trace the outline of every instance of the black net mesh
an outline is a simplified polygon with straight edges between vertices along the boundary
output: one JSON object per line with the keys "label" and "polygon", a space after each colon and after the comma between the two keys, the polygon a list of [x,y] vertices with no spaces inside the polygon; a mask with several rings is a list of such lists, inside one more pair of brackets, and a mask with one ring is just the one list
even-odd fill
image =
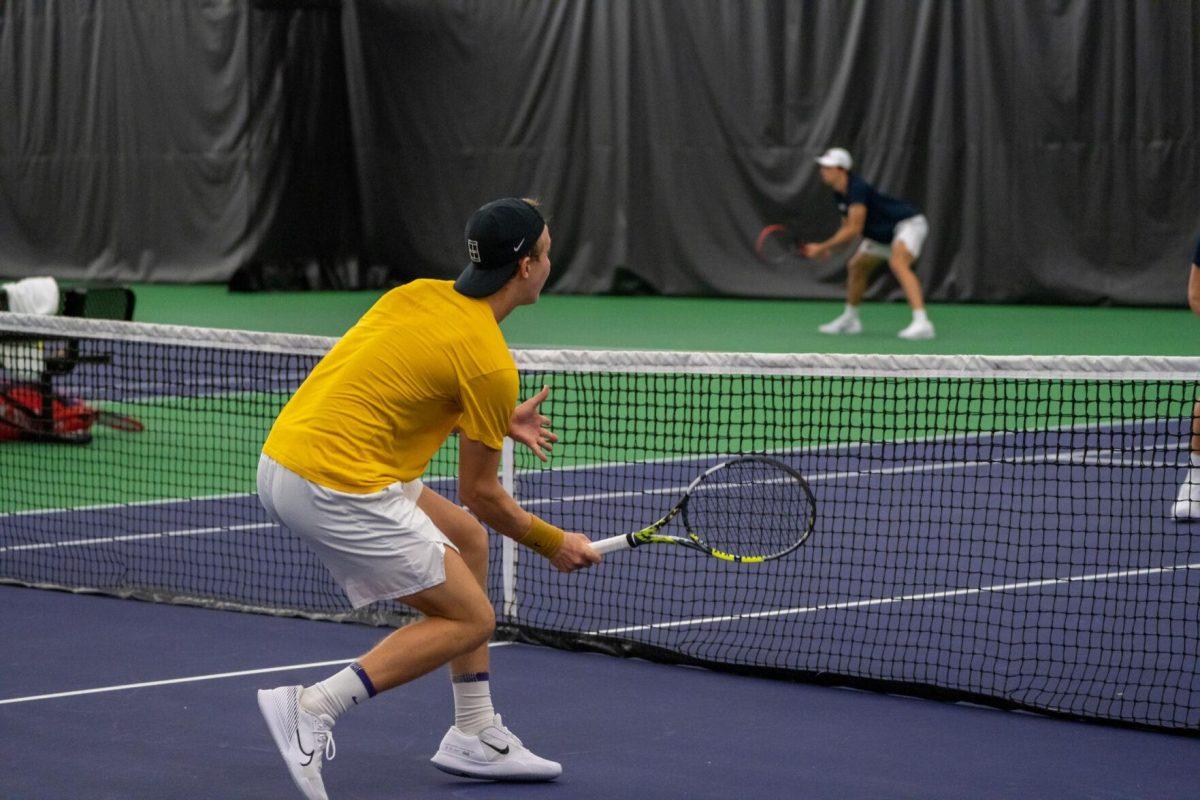
{"label": "black net mesh", "polygon": [[[514,494],[527,509],[597,539],[640,529],[666,512],[701,471],[738,453],[766,453],[804,475],[819,508],[815,530],[807,544],[778,561],[739,566],[666,545],[611,555],[596,569],[562,577],[537,556],[494,542],[490,584],[503,636],[569,647],[591,648],[771,675],[889,688],[1188,732],[1200,729],[1200,527],[1172,519],[1172,504],[1187,473],[1187,444],[1200,361],[1193,359],[1026,359],[723,356],[715,354],[547,353],[521,352],[523,398],[547,383],[553,389],[545,408],[562,440],[548,466],[524,451],[508,462]],[[268,521],[253,492],[259,448],[278,410],[331,342],[321,339],[0,315],[0,382],[57,401],[23,417],[14,400],[0,402],[0,443],[0,581],[263,611],[399,624],[409,617],[388,603],[353,615],[342,593],[302,542]],[[64,444],[55,429],[71,404],[141,421],[142,432],[112,429],[84,415]],[[454,499],[455,447],[452,440],[431,465],[426,484]]]}

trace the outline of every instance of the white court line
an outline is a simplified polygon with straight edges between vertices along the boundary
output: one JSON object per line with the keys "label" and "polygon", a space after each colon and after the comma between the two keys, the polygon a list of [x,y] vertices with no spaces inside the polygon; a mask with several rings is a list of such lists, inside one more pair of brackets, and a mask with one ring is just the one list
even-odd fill
{"label": "white court line", "polygon": [[143,533],[39,543],[7,546],[0,547],[0,553],[51,549],[67,547],[78,547],[163,538],[170,538],[252,530],[275,527],[274,523],[252,523],[239,525],[220,526],[196,529],[184,529],[172,531]]}
{"label": "white court line", "polygon": [[1179,571],[1200,570],[1200,563],[1153,568],[1143,568],[995,585],[975,588],[954,589],[881,598],[871,598],[810,606],[663,622],[613,628],[589,632],[583,635],[594,636],[611,635],[650,630],[677,628],[764,618],[805,615],[825,611],[872,607],[983,594],[1033,589],[1073,583],[1122,579],[1130,577],[1171,573]]}
{"label": "white court line", "polygon": [[[349,663],[355,659],[341,659],[337,660],[220,673],[102,687],[6,699],[0,699],[0,705],[37,701],[144,688],[262,674],[340,665]],[[508,645],[510,642],[489,642],[489,648]]]}
{"label": "white court line", "polygon": [[[164,498],[140,501],[118,502],[61,508],[46,508],[0,513],[0,520],[11,517],[42,515],[67,514],[76,512],[128,508],[135,508],[207,501],[258,497],[257,493],[243,492],[217,494],[186,497]],[[435,477],[422,481],[427,485],[438,485],[457,479],[452,477]]]}
{"label": "white court line", "polygon": [[[999,458],[982,461],[953,461],[862,470],[852,470],[818,473],[806,476],[808,483],[853,479],[876,475],[910,474],[1035,463],[1052,463],[1083,466],[1096,465],[1090,458],[1098,458],[1101,453],[1129,452],[1124,450],[1082,448],[1065,452],[1043,453],[1015,458]],[[591,493],[553,498],[537,498],[519,501],[523,507],[543,506],[552,504],[614,499],[652,495],[682,493],[687,485],[662,488]],[[1179,465],[1158,461],[1152,463],[1136,461],[1125,465],[1114,461],[1103,463],[1109,466],[1119,465],[1157,467]],[[1145,450],[1182,449],[1182,445],[1172,445],[1164,447],[1150,445],[1138,449]],[[1074,455],[1082,455],[1079,460],[1071,460]]]}
{"label": "white court line", "polygon": [[[1143,462],[1094,461],[1104,453],[1130,452],[1125,450],[1083,448],[1064,452],[1041,453],[1024,457],[983,461],[953,461],[872,469],[818,473],[807,477],[809,483],[842,480],[854,480],[873,475],[913,474],[990,467],[1008,464],[1050,463],[1084,466],[1088,465],[1151,467],[1178,466],[1163,461]],[[158,532],[8,546],[0,546],[0,553],[84,546],[160,538],[169,538],[213,534],[275,527],[272,522]],[[533,498],[520,502],[523,508],[539,507],[556,504],[659,495],[676,495],[687,489],[686,485],[659,488],[592,493],[552,498]],[[1165,446],[1149,445],[1136,449],[1145,450],[1182,449],[1183,444]],[[1073,458],[1077,455],[1083,455],[1077,461]]]}
{"label": "white court line", "polygon": [[[1089,423],[1076,423],[1040,429],[1008,431],[986,431],[963,433],[940,433],[929,436],[873,442],[856,442],[824,443],[767,451],[767,455],[806,455],[812,453],[834,453],[881,447],[898,447],[906,445],[952,442],[969,443],[988,438],[1008,438],[1028,434],[1044,434],[1094,430],[1098,432],[1114,431],[1136,431],[1150,425],[1170,421],[1164,417],[1149,419],[1115,420],[1097,424]],[[66,508],[48,508],[14,512],[0,513],[0,520],[9,517],[119,508],[161,505],[208,500],[253,497],[256,493],[231,493],[204,496],[121,502]],[[626,468],[633,465],[696,462],[722,458],[719,454],[690,454],[640,460],[635,462],[619,461],[579,464],[550,468],[556,472],[601,471],[614,468]],[[457,480],[452,475],[422,480],[427,486]],[[540,474],[542,469],[516,470],[517,477]],[[1167,444],[1167,448],[1181,449],[1182,445]]]}
{"label": "white court line", "polygon": [[48,508],[9,512],[0,515],[0,519],[23,516],[56,514],[124,508],[147,507],[183,503],[232,499],[254,496],[244,492],[237,492],[180,498],[163,498],[150,500],[97,504],[64,508]]}
{"label": "white court line", "polygon": [[[965,444],[995,438],[1010,439],[1029,434],[1046,434],[1096,431],[1122,433],[1138,432],[1150,425],[1169,422],[1173,418],[1146,418],[1148,419],[1114,420],[1100,423],[1084,422],[1053,426],[1046,428],[998,431],[981,431],[962,433],[938,433],[930,435],[878,441],[823,443],[763,451],[765,455],[807,455],[813,453],[836,453],[881,447],[958,442]],[[551,468],[556,472],[597,471],[615,468],[627,468],[631,465],[681,463],[691,461],[703,461],[723,458],[722,454],[692,454],[679,456],[667,456],[634,461],[612,461],[571,465]],[[543,470],[535,468],[516,471],[518,477],[538,474]]]}

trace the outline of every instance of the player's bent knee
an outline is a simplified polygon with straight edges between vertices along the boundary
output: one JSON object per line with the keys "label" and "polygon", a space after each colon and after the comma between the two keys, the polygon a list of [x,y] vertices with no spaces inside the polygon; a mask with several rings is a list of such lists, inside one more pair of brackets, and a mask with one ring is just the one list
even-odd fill
{"label": "player's bent knee", "polygon": [[469,637],[472,643],[468,649],[473,649],[478,646],[489,641],[495,629],[496,623],[494,608],[487,601],[478,607],[473,609],[465,621],[469,630]]}
{"label": "player's bent knee", "polygon": [[486,641],[494,631],[496,623],[495,612],[490,600],[481,588],[475,586],[473,591],[465,594],[462,598],[461,612],[459,618],[473,633],[476,637]]}

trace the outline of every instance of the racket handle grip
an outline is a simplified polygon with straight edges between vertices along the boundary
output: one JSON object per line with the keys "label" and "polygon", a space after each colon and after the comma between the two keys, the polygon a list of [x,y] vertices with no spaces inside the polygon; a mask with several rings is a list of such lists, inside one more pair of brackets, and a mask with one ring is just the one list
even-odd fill
{"label": "racket handle grip", "polygon": [[633,546],[630,535],[625,534],[620,535],[591,542],[591,547],[598,553],[603,555],[622,550],[631,548]]}

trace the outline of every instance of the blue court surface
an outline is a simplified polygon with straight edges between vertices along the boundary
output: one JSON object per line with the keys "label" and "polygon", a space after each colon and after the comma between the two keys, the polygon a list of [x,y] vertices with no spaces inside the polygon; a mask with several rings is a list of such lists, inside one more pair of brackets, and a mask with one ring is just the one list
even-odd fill
{"label": "blue court surface", "polygon": [[[829,445],[777,455],[806,475],[818,502],[818,527],[807,545],[785,558],[749,568],[727,566],[676,548],[652,547],[611,556],[604,566],[562,579],[539,560],[524,560],[514,574],[516,608],[501,615],[538,629],[568,630],[665,647],[696,660],[926,684],[1041,709],[1138,721],[1195,731],[1200,728],[1200,534],[1200,526],[1175,523],[1167,512],[1177,487],[1186,419],[1173,419],[899,442]],[[15,514],[8,535],[0,524],[0,556],[8,576],[38,584],[47,565],[69,564],[73,584],[115,591],[131,585],[199,597],[236,597],[247,605],[345,611],[345,599],[312,555],[293,537],[267,520],[255,495]],[[634,530],[668,510],[692,477],[716,460],[698,456],[665,461],[533,471],[518,475],[517,494],[528,508],[595,538]],[[430,483],[453,498],[452,483]]]}
{"label": "blue court surface", "polygon": [[[839,798],[1195,798],[1200,784],[1200,740],[913,698],[760,679],[524,645],[501,645],[492,649],[494,697],[505,720],[535,750],[564,763],[564,777],[548,785],[504,785],[472,782],[442,774],[427,763],[453,714],[446,676],[431,675],[379,697],[342,717],[335,731],[338,755],[324,770],[331,798]],[[370,627],[156,604],[25,588],[1,587],[0,740],[3,744],[0,796],[8,800],[43,798],[284,798],[297,797],[258,713],[253,690],[289,683],[313,683],[373,644],[384,632]]]}

